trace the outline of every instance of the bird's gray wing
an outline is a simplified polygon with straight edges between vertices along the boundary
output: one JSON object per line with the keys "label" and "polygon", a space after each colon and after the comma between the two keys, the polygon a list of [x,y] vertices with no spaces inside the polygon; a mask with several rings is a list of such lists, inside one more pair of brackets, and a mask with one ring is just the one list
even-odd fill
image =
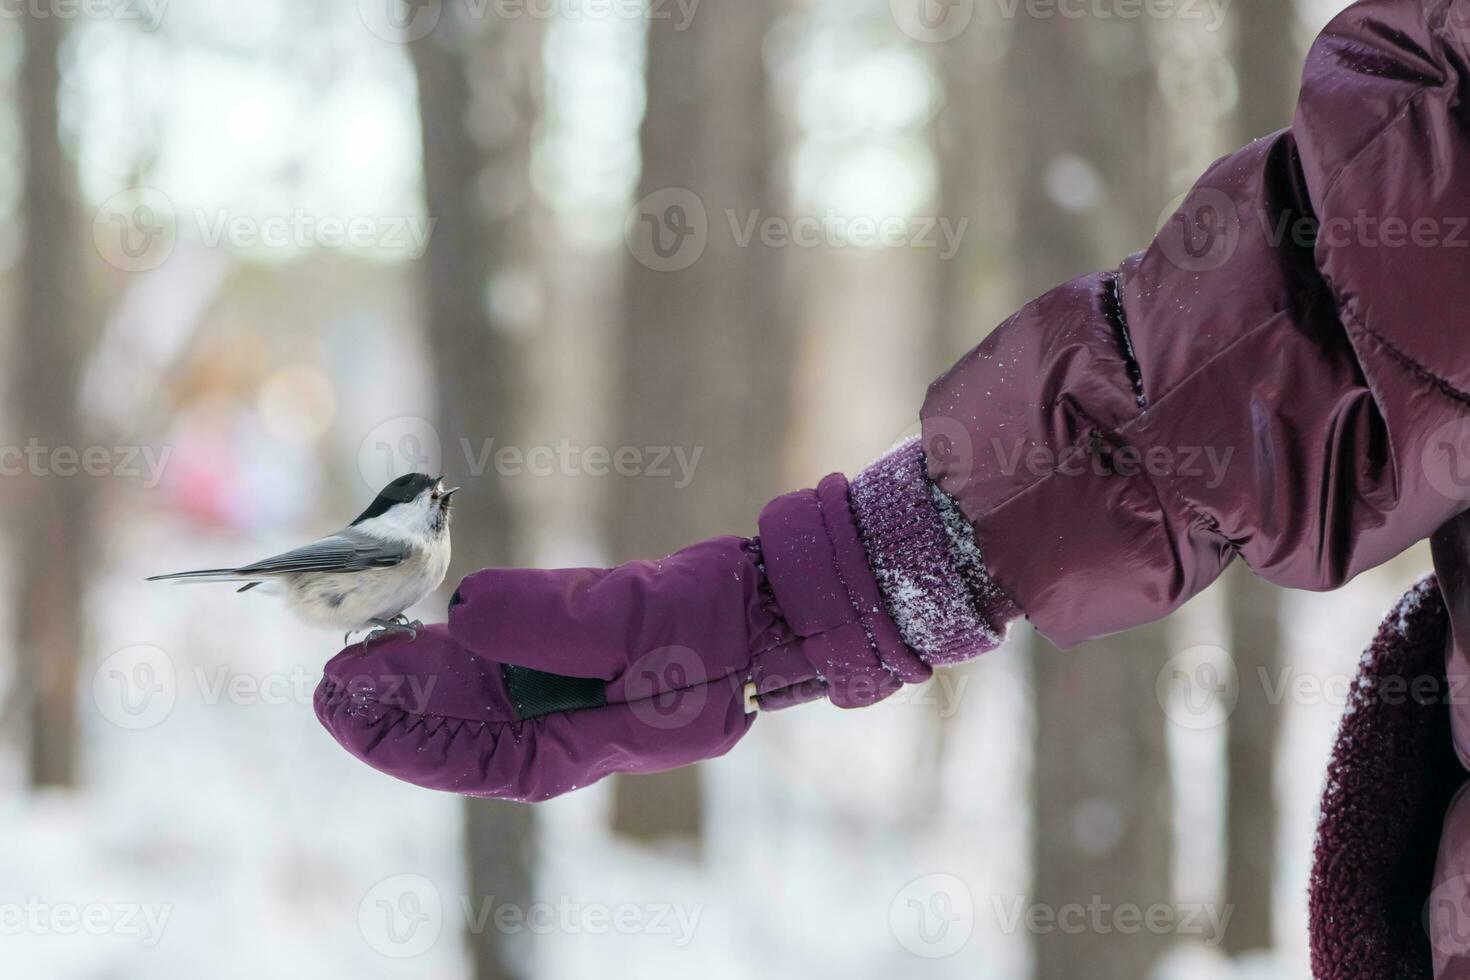
{"label": "bird's gray wing", "polygon": [[347,531],[323,538],[304,546],[260,561],[236,570],[240,576],[309,572],[351,572],[390,567],[400,564],[407,556],[405,545],[383,541],[367,535]]}

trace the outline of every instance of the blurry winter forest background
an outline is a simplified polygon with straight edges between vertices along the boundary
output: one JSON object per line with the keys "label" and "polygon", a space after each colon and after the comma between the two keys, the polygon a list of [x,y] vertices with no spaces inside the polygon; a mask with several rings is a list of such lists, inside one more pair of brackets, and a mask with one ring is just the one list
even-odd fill
{"label": "blurry winter forest background", "polygon": [[[0,5],[0,328],[5,347],[0,494],[6,526],[0,667],[0,957],[15,978],[648,977],[1286,978],[1306,976],[1305,883],[1324,759],[1360,649],[1395,594],[1428,565],[1417,551],[1331,595],[1278,594],[1234,573],[1167,623],[1062,654],[1019,626],[1003,650],[860,713],[818,704],[766,717],[729,758],[662,777],[612,780],[537,809],[434,795],[375,774],[340,751],[313,719],[309,694],[339,638],[299,627],[269,600],[145,585],[145,574],[255,558],[339,525],[396,471],[431,467],[464,484],[450,581],[484,564],[578,565],[657,556],[708,534],[750,531],[765,500],[839,469],[851,473],[912,431],[925,384],[1027,298],[1142,247],[1177,197],[1217,155],[1289,123],[1304,47],[1341,3],[1271,1],[657,0],[496,0],[28,0]],[[441,619],[443,596],[417,612]]]}

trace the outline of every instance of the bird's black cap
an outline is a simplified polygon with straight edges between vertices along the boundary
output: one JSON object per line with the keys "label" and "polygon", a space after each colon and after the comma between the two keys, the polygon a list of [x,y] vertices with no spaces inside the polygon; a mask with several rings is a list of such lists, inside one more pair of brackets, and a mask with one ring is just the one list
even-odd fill
{"label": "bird's black cap", "polygon": [[388,484],[368,508],[352,522],[353,526],[382,515],[397,504],[411,501],[427,490],[439,483],[441,478],[434,477],[419,473],[415,473],[399,477]]}

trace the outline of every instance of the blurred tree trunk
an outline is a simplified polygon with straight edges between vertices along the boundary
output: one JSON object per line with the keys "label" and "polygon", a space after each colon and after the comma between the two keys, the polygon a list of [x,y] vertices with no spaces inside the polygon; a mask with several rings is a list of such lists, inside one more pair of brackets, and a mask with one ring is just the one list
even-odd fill
{"label": "blurred tree trunk", "polygon": [[[1267,951],[1273,946],[1273,880],[1276,846],[1275,761],[1282,706],[1269,703],[1263,676],[1276,679],[1283,663],[1280,645],[1281,591],[1256,577],[1241,561],[1226,574],[1230,646],[1240,679],[1240,697],[1228,725],[1225,901],[1234,913],[1222,946],[1231,957]],[[1295,42],[1295,5],[1287,0],[1242,0],[1235,9],[1237,74],[1240,86],[1237,138],[1240,145],[1291,124],[1302,56]]]}
{"label": "blurred tree trunk", "polygon": [[[63,150],[58,130],[59,51],[65,30],[62,18],[24,16],[20,111],[25,172],[22,204],[27,242],[18,271],[18,330],[13,342],[15,372],[12,381],[20,446],[33,439],[42,447],[84,449],[83,427],[76,395],[84,343],[84,284],[77,281],[83,265],[76,253],[78,223],[74,204],[72,168]],[[32,473],[22,480],[12,516],[15,521],[17,653],[19,699],[29,707],[28,775],[31,786],[71,786],[76,779],[77,723],[75,714],[77,667],[84,640],[83,601],[87,580],[84,550],[90,546],[92,488],[87,477]]]}
{"label": "blurred tree trunk", "polygon": [[[671,18],[650,21],[647,55],[647,103],[640,136],[643,163],[635,219],[675,250],[675,265],[694,255],[707,232],[707,247],[696,261],[675,271],[657,271],[659,254],[634,246],[627,264],[624,332],[619,347],[618,440],[629,447],[674,447],[690,456],[702,452],[690,486],[651,473],[616,481],[608,535],[615,560],[658,557],[715,533],[753,533],[760,506],[781,489],[780,468],[787,422],[792,341],[778,254],[754,239],[742,247],[730,223],[743,227],[752,215],[786,217],[761,47],[778,0],[703,5],[685,31]],[[699,772],[688,768],[654,776],[618,778],[615,790],[614,829],[636,839],[698,838],[702,822]]]}
{"label": "blurred tree trunk", "polygon": [[[1166,628],[1159,624],[1092,642],[1074,651],[1060,651],[1038,638],[1034,667],[1036,690],[1036,735],[1035,779],[1037,806],[1034,902],[1061,915],[1069,906],[1086,908],[1095,900],[1114,910],[1127,904],[1143,909],[1170,903],[1172,895],[1172,798],[1164,719],[1155,695],[1155,681],[1166,647]],[[1134,934],[1093,927],[1077,932],[1055,930],[1035,936],[1035,977],[1042,980],[1136,980],[1149,977],[1171,938],[1144,930]]]}
{"label": "blurred tree trunk", "polygon": [[[1164,628],[1156,625],[1061,652],[1036,636],[1033,675],[1036,716],[1034,787],[1036,801],[1033,902],[1056,912],[1100,900],[1110,906],[1167,904],[1172,898],[1172,795],[1164,714],[1154,695],[1155,675],[1168,656]],[[1147,240],[1152,216],[1143,187],[1148,161],[1146,123],[1153,85],[1143,26],[1132,22],[1019,18],[1007,74],[1018,93],[1012,127],[1021,137],[1019,214],[1015,240],[1016,259],[1027,298],[1038,295],[1068,278],[1116,263]],[[1150,975],[1169,939],[1144,930],[1132,935],[1085,927],[1082,931],[1051,930],[1034,936],[1035,976],[1044,980],[1139,980]]]}
{"label": "blurred tree trunk", "polygon": [[[425,196],[428,215],[436,222],[423,261],[422,294],[440,401],[440,435],[450,478],[468,488],[456,501],[456,523],[467,530],[456,535],[450,583],[481,567],[517,562],[520,545],[511,494],[493,466],[481,473],[456,473],[454,468],[468,466],[462,439],[478,453],[488,438],[498,446],[514,442],[523,395],[517,385],[523,353],[487,311],[485,297],[490,277],[527,254],[523,211],[529,206],[528,165],[535,98],[539,88],[536,18],[490,19],[485,32],[444,22],[428,37],[409,46],[418,82]],[[532,900],[535,829],[532,807],[510,802],[466,799],[464,816],[470,893],[475,902],[494,896],[497,902],[527,908]],[[530,976],[529,951],[512,936],[490,929],[469,937],[476,980]]]}
{"label": "blurred tree trunk", "polygon": [[1304,54],[1297,42],[1296,3],[1292,0],[1237,0],[1234,11],[1236,35],[1235,56],[1239,86],[1238,143],[1243,144],[1290,125],[1296,104]]}
{"label": "blurred tree trunk", "polygon": [[1221,949],[1232,956],[1267,951],[1273,946],[1273,880],[1276,846],[1275,758],[1282,706],[1270,704],[1261,672],[1275,684],[1281,667],[1280,631],[1280,597],[1276,588],[1256,577],[1243,562],[1236,562],[1226,575],[1231,652],[1239,675],[1239,698],[1228,722],[1226,811],[1225,902],[1234,912]]}
{"label": "blurred tree trunk", "polygon": [[[938,215],[958,232],[963,222],[964,232],[959,252],[947,260],[936,254],[930,335],[931,371],[937,376],[975,345],[1014,307],[1014,297],[1002,286],[1015,271],[1009,255],[1008,233],[1015,217],[1006,206],[1014,179],[1008,142],[993,137],[1007,126],[1006,107],[1011,98],[1006,95],[1001,63],[1012,22],[997,15],[972,25],[951,41],[936,46],[944,104],[935,121],[933,138],[939,173]],[[978,18],[995,11],[984,5],[975,12]]]}

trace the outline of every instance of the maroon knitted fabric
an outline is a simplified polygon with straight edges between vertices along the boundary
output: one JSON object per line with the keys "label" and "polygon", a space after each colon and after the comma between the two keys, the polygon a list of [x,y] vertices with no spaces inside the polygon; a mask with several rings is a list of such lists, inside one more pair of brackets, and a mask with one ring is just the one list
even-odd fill
{"label": "maroon knitted fabric", "polygon": [[1449,801],[1466,776],[1453,753],[1445,695],[1444,651],[1448,619],[1436,578],[1428,577],[1406,594],[1383,622],[1365,656],[1332,753],[1323,797],[1310,888],[1311,950],[1314,976],[1320,980],[1431,980],[1430,942],[1422,918],[1430,894],[1441,826]]}
{"label": "maroon knitted fabric", "polygon": [[927,665],[936,666],[965,661],[999,646],[1008,624],[1022,613],[989,577],[969,523],[951,501],[929,481],[919,440],[914,439],[898,446],[850,481],[849,501],[871,569],[881,588],[885,605],[906,643]]}

